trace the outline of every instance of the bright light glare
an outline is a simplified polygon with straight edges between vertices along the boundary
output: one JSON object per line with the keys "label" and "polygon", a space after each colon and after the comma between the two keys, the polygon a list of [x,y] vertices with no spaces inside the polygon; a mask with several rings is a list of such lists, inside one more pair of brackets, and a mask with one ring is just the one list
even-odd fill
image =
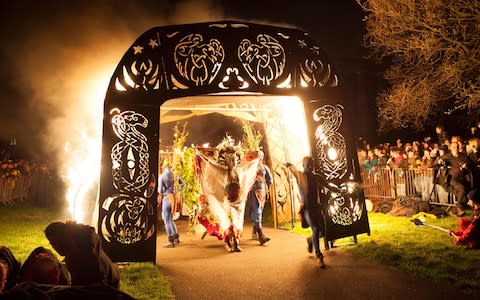
{"label": "bright light glare", "polygon": [[329,159],[332,160],[332,161],[337,159],[338,155],[337,151],[336,150],[336,149],[331,147],[331,148],[328,149],[327,154]]}
{"label": "bright light glare", "polygon": [[275,106],[278,111],[277,115],[281,116],[284,126],[285,150],[288,161],[301,165],[301,159],[310,154],[310,149],[307,132],[308,134],[303,102],[297,97],[290,96],[288,97],[279,97],[275,102]]}
{"label": "bright light glare", "polygon": [[65,144],[63,156],[63,172],[67,185],[66,197],[71,218],[80,223],[90,223],[92,215],[86,215],[86,207],[96,200],[90,198],[94,197],[88,192],[99,183],[101,151],[101,133],[103,110],[103,103],[111,70],[111,66],[105,66],[104,70],[97,70],[97,73],[90,72],[87,77],[82,83],[79,99],[84,102],[82,111],[78,111],[73,122],[77,123],[74,128],[78,128],[78,132],[72,132],[68,137],[68,142]]}

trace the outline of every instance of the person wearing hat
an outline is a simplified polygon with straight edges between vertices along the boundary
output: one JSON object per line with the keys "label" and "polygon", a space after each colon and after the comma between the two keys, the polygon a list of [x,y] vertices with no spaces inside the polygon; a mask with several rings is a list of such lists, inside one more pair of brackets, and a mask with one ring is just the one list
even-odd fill
{"label": "person wearing hat", "polygon": [[473,210],[473,218],[459,218],[459,229],[455,231],[450,231],[450,235],[454,238],[453,242],[457,245],[462,245],[472,249],[476,249],[480,248],[480,190],[474,189],[467,194],[468,204]]}

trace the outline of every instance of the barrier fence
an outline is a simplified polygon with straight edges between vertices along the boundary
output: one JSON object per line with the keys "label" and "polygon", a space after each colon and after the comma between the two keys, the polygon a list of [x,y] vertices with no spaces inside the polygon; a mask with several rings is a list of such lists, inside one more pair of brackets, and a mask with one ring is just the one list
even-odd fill
{"label": "barrier fence", "polygon": [[22,175],[14,177],[8,177],[0,178],[0,205],[12,205],[17,200],[27,199],[31,184],[31,176],[25,175]]}
{"label": "barrier fence", "polygon": [[[387,199],[393,199],[403,196],[414,196],[433,204],[451,206],[455,206],[455,201],[454,196],[446,191],[443,187],[438,184],[433,184],[435,174],[433,169],[401,169],[376,168],[367,170],[362,168],[361,175],[364,188],[364,194],[366,198]],[[0,178],[0,205],[13,205],[17,200],[28,199],[32,186],[32,176],[28,175],[23,175],[16,177],[10,177]]]}
{"label": "barrier fence", "polygon": [[361,174],[364,190],[364,194],[366,198],[386,199],[394,199],[403,196],[414,196],[419,198],[432,204],[450,206],[455,206],[455,201],[454,196],[448,192],[439,184],[434,184],[435,169],[400,169],[374,168],[372,169],[362,169]]}

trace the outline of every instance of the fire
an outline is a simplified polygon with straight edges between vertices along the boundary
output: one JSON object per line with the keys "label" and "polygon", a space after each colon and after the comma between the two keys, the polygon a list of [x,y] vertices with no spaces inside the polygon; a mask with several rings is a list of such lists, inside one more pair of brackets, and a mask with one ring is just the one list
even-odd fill
{"label": "fire", "polygon": [[103,110],[103,103],[109,79],[111,75],[112,66],[106,66],[103,71],[100,70],[96,73],[89,75],[88,80],[82,81],[80,101],[82,101],[83,110],[81,109],[74,114],[72,122],[76,125],[73,130],[75,134],[70,135],[65,145],[62,157],[62,174],[67,185],[66,196],[70,216],[69,217],[78,222],[85,223],[92,223],[92,215],[97,195],[91,192],[98,186],[100,172],[101,154],[101,134]]}
{"label": "fire", "polygon": [[[292,96],[286,97],[279,97],[275,102],[275,106],[278,110],[277,113],[282,119],[284,126],[284,137],[287,142],[288,140],[288,145],[285,150],[288,160],[293,162],[292,159],[302,158],[305,156],[310,155],[310,148],[307,132],[307,127],[303,102],[297,97]],[[301,161],[295,162],[295,164],[301,165]]]}

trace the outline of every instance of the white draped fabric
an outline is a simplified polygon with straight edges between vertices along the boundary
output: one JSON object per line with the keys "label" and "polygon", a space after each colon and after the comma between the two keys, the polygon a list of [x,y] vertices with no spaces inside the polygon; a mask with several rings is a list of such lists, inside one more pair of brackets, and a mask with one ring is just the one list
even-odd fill
{"label": "white draped fabric", "polygon": [[207,198],[206,209],[201,210],[200,214],[210,214],[204,217],[219,225],[219,230],[221,234],[225,234],[232,225],[236,236],[240,238],[244,223],[245,206],[248,192],[254,182],[259,161],[258,158],[246,161],[245,157],[233,168],[233,172],[238,176],[240,187],[240,195],[237,200],[233,202],[227,199],[226,194],[226,186],[228,182],[228,171],[227,167],[219,164],[213,159],[206,156],[197,150],[197,155],[200,171],[199,175],[200,189],[200,193]]}

